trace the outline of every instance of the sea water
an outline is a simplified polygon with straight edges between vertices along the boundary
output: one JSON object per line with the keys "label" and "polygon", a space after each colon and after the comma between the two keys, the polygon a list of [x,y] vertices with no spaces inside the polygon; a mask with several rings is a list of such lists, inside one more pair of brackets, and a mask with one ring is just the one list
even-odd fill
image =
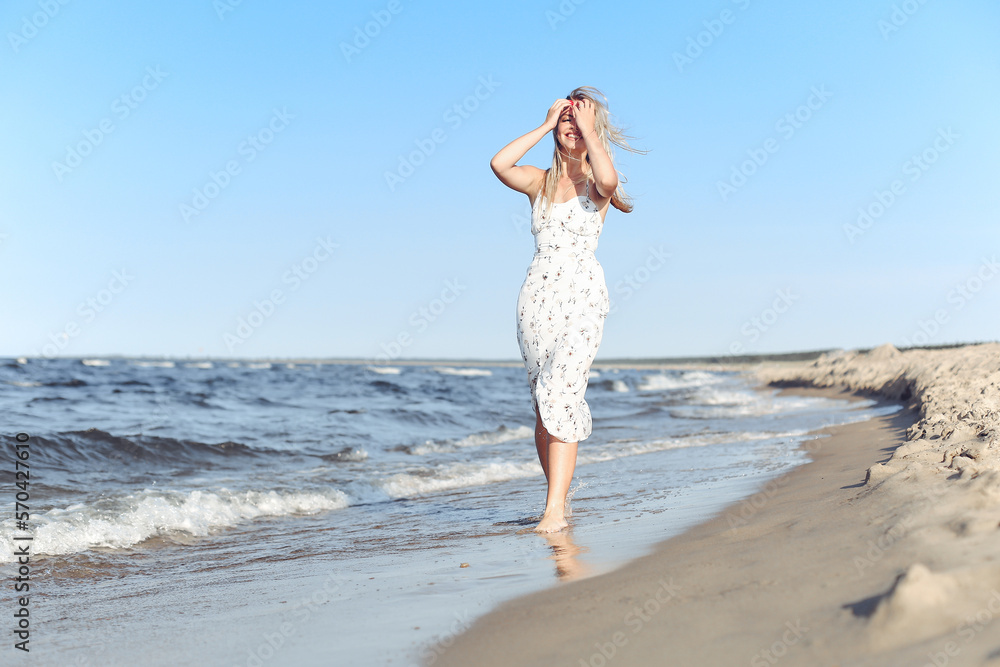
{"label": "sea water", "polygon": [[[32,665],[142,665],[431,664],[452,637],[502,600],[618,567],[808,459],[799,445],[821,427],[867,419],[890,408],[824,398],[780,396],[736,372],[595,366],[587,395],[594,419],[593,436],[580,444],[570,506],[572,531],[544,537],[530,531],[544,508],[545,482],[536,455],[526,373],[517,363],[369,365],[360,363],[119,359],[0,359],[0,411],[11,472],[16,433],[27,433],[30,456],[30,523],[19,531],[11,512],[0,519],[0,575],[15,577],[15,536],[32,536]],[[7,585],[0,600],[0,612],[14,611],[13,590]]]}

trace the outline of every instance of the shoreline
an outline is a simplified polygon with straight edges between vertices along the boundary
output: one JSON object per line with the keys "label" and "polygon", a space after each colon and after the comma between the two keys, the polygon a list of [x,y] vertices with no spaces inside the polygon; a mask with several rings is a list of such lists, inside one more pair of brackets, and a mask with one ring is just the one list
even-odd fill
{"label": "shoreline", "polygon": [[[137,357],[114,355],[76,355],[50,358],[84,362],[92,361],[143,362],[147,363],[168,362],[187,364],[205,362],[214,364],[245,363],[267,363],[275,365],[309,366],[342,365],[383,367],[388,366],[420,367],[424,366],[461,367],[479,366],[496,367],[523,367],[522,359],[467,359],[435,358],[419,359],[402,358],[383,360],[365,358],[253,357],[209,357],[147,356]],[[780,363],[785,361],[812,360],[825,353],[822,349],[817,351],[734,356],[674,358],[622,358],[596,359],[591,368],[600,369],[676,370],[741,371],[753,368],[764,362]],[[2,357],[20,363],[26,363],[46,357]]]}
{"label": "shoreline", "polygon": [[[1000,581],[997,516],[1000,494],[988,496],[998,476],[976,479],[968,471],[986,458],[964,457],[947,473],[935,469],[937,455],[926,455],[936,440],[969,435],[971,429],[956,427],[928,436],[929,425],[968,417],[958,412],[942,419],[939,410],[941,377],[961,376],[960,389],[973,392],[981,381],[979,355],[995,355],[995,348],[921,353],[911,365],[915,380],[905,381],[894,364],[913,355],[883,348],[864,354],[824,356],[811,364],[782,364],[779,368],[757,369],[763,383],[794,393],[841,398],[882,396],[880,404],[905,404],[899,413],[823,430],[830,437],[804,442],[811,458],[749,498],[764,497],[747,509],[747,498],[615,571],[508,601],[478,620],[441,653],[434,665],[676,665],[909,665],[1000,665]],[[986,497],[970,501],[956,481],[963,475]],[[873,377],[857,369],[880,368],[879,382],[851,382],[855,376]],[[962,354],[973,354],[973,363],[945,363]],[[973,502],[977,515],[955,524]],[[924,471],[911,459],[923,454]]]}

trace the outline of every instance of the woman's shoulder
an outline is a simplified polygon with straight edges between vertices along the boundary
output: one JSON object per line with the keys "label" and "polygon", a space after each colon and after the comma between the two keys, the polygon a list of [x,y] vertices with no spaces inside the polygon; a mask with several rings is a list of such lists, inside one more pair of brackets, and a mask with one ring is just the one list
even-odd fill
{"label": "woman's shoulder", "polygon": [[530,169],[536,181],[543,181],[547,175],[550,169],[543,169],[530,165],[526,165],[526,168]]}
{"label": "woman's shoulder", "polygon": [[534,171],[534,180],[528,196],[532,206],[538,201],[541,196],[544,189],[545,180],[550,169],[543,169],[536,167],[531,167]]}

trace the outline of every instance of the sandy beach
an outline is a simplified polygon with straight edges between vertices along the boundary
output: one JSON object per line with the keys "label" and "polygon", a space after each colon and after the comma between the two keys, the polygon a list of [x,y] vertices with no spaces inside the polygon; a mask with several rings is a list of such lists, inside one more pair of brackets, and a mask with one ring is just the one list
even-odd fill
{"label": "sandy beach", "polygon": [[659,545],[654,552],[607,574],[562,585],[505,603],[475,622],[469,630],[435,653],[434,665],[753,665],[1000,665],[1000,530],[1000,343],[946,349],[898,351],[889,344],[868,352],[831,352],[812,362],[764,364],[753,370],[761,383],[808,395],[874,397],[904,406],[896,414],[829,429],[826,437],[804,443],[812,460],[764,486],[758,493],[730,506],[710,520]]}

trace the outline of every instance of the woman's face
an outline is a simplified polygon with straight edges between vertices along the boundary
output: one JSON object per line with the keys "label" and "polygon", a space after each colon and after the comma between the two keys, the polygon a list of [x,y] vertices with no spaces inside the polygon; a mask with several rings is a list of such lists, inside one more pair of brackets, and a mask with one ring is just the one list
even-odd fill
{"label": "woman's face", "polygon": [[572,107],[568,107],[566,112],[561,115],[557,127],[557,136],[561,145],[572,152],[578,145],[582,145],[582,137],[573,115]]}

